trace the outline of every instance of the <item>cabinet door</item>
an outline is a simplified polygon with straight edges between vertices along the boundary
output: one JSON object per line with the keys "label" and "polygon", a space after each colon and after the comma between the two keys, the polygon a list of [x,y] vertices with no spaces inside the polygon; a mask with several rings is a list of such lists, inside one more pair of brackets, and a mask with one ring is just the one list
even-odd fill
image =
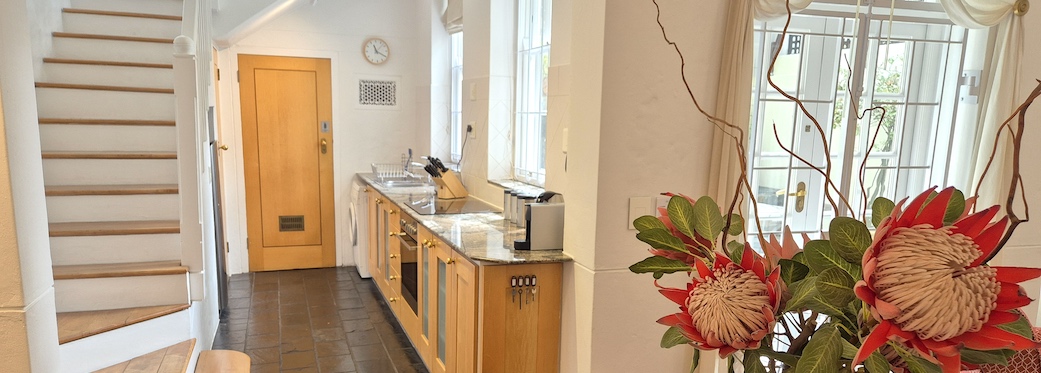
{"label": "cabinet door", "polygon": [[432,333],[431,338],[431,355],[428,366],[433,373],[447,373],[451,367],[454,350],[454,339],[455,335],[453,327],[455,321],[450,321],[454,316],[455,307],[450,306],[453,287],[450,283],[454,277],[452,251],[443,244],[437,240],[432,240],[427,251],[431,254],[430,271],[432,281],[430,303]]}
{"label": "cabinet door", "polygon": [[396,206],[391,203],[384,203],[381,216],[386,232],[383,238],[381,252],[380,252],[382,264],[381,273],[383,282],[376,282],[380,285],[384,295],[389,298],[398,297],[397,287],[400,281],[398,272],[401,270],[396,267],[395,263],[400,254],[399,243],[397,236],[401,230],[398,215],[398,210]]}
{"label": "cabinet door", "polygon": [[381,249],[386,236],[386,230],[383,225],[382,212],[382,206],[386,200],[383,196],[373,191],[368,201],[369,205],[369,250],[368,256],[369,260],[369,268],[373,281],[378,284],[382,281],[382,263]]}
{"label": "cabinet door", "polygon": [[454,339],[454,360],[450,360],[453,364],[455,373],[476,373],[477,356],[477,274],[475,265],[457,253],[453,253],[452,288],[450,306],[453,310],[449,311],[449,315],[454,315],[453,322],[448,329],[457,333]]}
{"label": "cabinet door", "polygon": [[434,247],[432,244],[434,236],[420,224],[418,237],[420,244],[418,250],[418,292],[417,296],[418,304],[418,310],[417,314],[418,322],[415,331],[407,331],[415,345],[418,353],[427,365],[431,365],[432,359],[432,349],[433,324],[436,320],[433,314],[431,297],[435,294],[437,289],[434,281],[436,274],[432,269]]}

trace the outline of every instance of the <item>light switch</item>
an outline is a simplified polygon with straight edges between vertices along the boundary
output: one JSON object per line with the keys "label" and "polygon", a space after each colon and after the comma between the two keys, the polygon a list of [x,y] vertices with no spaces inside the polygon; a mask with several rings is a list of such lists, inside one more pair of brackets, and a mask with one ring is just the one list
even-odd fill
{"label": "light switch", "polygon": [[642,216],[649,215],[654,215],[654,205],[655,201],[654,197],[630,197],[629,202],[628,230],[635,230],[633,223],[634,220]]}
{"label": "light switch", "polygon": [[473,101],[476,100],[476,84],[474,83],[470,83],[469,90],[469,100]]}
{"label": "light switch", "polygon": [[655,196],[655,205],[653,211],[653,215],[660,218],[659,208],[667,208],[668,204],[671,199],[671,197],[663,195]]}

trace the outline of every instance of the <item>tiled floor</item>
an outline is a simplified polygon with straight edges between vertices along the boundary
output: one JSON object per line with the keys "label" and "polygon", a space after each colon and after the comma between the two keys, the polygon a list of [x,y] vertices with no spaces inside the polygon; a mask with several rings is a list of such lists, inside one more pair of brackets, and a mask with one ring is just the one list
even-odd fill
{"label": "tiled floor", "polygon": [[254,273],[232,276],[229,290],[230,300],[228,316],[220,322],[213,348],[244,351],[252,358],[252,372],[348,372],[399,373],[427,371],[415,351],[371,280],[360,278],[353,267]]}

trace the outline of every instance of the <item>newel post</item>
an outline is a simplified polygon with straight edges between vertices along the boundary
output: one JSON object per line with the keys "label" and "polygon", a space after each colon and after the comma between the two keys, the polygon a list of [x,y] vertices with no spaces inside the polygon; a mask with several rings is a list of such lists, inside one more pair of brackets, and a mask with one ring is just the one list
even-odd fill
{"label": "newel post", "polygon": [[199,186],[200,174],[205,168],[200,166],[200,152],[202,148],[198,139],[197,106],[197,86],[196,48],[195,41],[187,36],[181,35],[174,39],[174,80],[178,175],[179,184],[181,261],[183,266],[188,266],[192,300],[200,300],[204,297],[201,273],[204,269],[202,233],[202,218],[200,214],[200,201]]}

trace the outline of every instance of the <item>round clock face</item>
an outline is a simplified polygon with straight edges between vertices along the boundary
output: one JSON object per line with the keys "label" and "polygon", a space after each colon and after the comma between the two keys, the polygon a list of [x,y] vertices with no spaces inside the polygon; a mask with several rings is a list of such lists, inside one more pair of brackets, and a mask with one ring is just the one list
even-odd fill
{"label": "round clock face", "polygon": [[389,45],[383,40],[378,38],[374,38],[366,41],[363,46],[363,53],[368,62],[375,64],[381,64],[389,58]]}

